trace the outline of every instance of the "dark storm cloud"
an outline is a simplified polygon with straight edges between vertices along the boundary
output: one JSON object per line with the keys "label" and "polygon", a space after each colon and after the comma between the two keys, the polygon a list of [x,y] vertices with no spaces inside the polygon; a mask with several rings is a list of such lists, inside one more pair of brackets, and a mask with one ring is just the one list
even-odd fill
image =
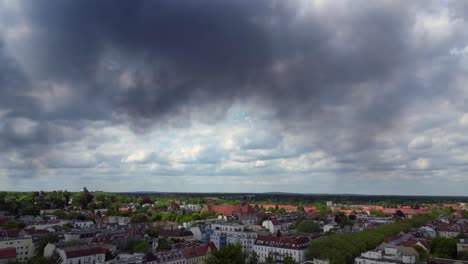
{"label": "dark storm cloud", "polygon": [[[320,139],[316,145],[338,156],[350,150],[359,151],[373,146],[375,134],[391,128],[406,106],[416,97],[434,95],[433,90],[423,85],[415,75],[414,69],[431,62],[433,57],[448,52],[451,43],[419,47],[413,40],[415,12],[425,7],[423,2],[388,1],[354,1],[330,4],[324,9],[309,7],[307,13],[300,1],[219,1],[211,0],[189,1],[166,0],[156,1],[96,1],[92,0],[56,1],[20,1],[21,15],[30,30],[15,48],[22,66],[5,53],[5,49],[0,44],[0,107],[7,111],[1,132],[3,145],[23,147],[36,144],[48,145],[68,140],[50,124],[56,122],[68,122],[79,130],[81,120],[106,120],[130,122],[136,130],[162,122],[178,126],[190,125],[192,117],[208,123],[222,118],[232,102],[253,99],[260,107],[269,108],[289,131],[297,130]],[[26,134],[19,135],[14,127],[17,118],[26,118],[39,124]],[[52,83],[60,85],[64,95],[50,100],[49,87]],[[340,139],[352,142],[350,147],[335,147]],[[330,111],[330,107],[343,107],[342,112]],[[256,141],[249,148],[256,148]]]}
{"label": "dark storm cloud", "polygon": [[[39,1],[22,3],[32,31],[26,45],[37,78],[71,83],[76,95],[68,107],[47,115],[56,118],[109,118],[111,110],[127,114],[132,118],[160,120],[172,115],[187,114],[192,107],[207,110],[216,103],[229,104],[238,98],[254,97],[279,109],[279,118],[306,118],[308,111],[319,112],[324,104],[340,104],[347,101],[354,85],[366,82],[375,82],[372,91],[379,93],[380,86],[401,66],[405,65],[409,50],[405,42],[411,20],[403,5],[386,5],[355,3],[359,7],[346,14],[339,14],[332,20],[333,9],[326,14],[313,13],[300,18],[300,6],[277,1],[137,1],[121,3],[113,1]],[[393,105],[387,106],[386,101],[376,97],[376,103],[364,107],[356,106],[360,114],[357,121],[366,123],[385,123],[392,118],[399,100],[393,100]],[[126,70],[134,81],[125,90],[117,80]],[[399,91],[381,91],[387,93],[399,95]]]}

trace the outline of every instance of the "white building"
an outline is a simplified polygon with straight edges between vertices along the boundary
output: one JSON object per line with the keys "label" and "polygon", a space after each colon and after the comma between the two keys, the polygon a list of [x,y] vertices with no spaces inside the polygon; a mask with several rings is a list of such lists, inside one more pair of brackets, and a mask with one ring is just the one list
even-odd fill
{"label": "white building", "polygon": [[24,261],[29,259],[34,256],[34,245],[31,237],[19,237],[13,238],[4,237],[0,238],[0,249],[15,248],[16,250],[16,259],[20,261]]}
{"label": "white building", "polygon": [[191,211],[201,211],[203,207],[201,206],[203,205],[197,204],[184,204],[179,206],[181,207],[179,208]]}
{"label": "white building", "polygon": [[64,239],[66,242],[71,241],[89,241],[93,239],[96,235],[99,232],[95,230],[75,230],[77,231],[72,231],[64,233],[63,232]]}
{"label": "white building", "polygon": [[457,243],[457,253],[466,252],[468,252],[468,239],[460,239],[460,241],[461,242]]}
{"label": "white building", "polygon": [[258,254],[259,258],[259,262],[264,262],[268,256],[272,256],[275,261],[283,261],[285,256],[288,255],[292,257],[296,262],[302,262],[306,260],[306,252],[309,241],[309,238],[305,237],[287,237],[265,236],[259,236],[256,241],[253,250]]}
{"label": "white building", "polygon": [[436,231],[432,228],[428,226],[424,226],[419,229],[420,234],[421,232],[425,238],[432,239],[436,237],[437,237],[437,235]]}
{"label": "white building", "polygon": [[49,243],[44,249],[44,257],[49,257],[53,255],[55,250],[59,254],[62,260],[61,264],[101,264],[105,263],[105,255],[108,249],[105,247],[98,245],[85,245],[66,247],[68,246],[61,246],[54,244]]}
{"label": "white building", "polygon": [[104,219],[104,223],[109,223],[111,224],[116,223],[120,225],[126,225],[130,223],[130,217],[118,216],[109,216],[105,218]]}
{"label": "white building", "polygon": [[448,238],[453,238],[460,234],[461,233],[461,229],[459,225],[454,225],[452,226],[440,226],[436,227],[437,235],[441,237]]}
{"label": "white building", "polygon": [[362,253],[360,257],[355,258],[355,264],[392,264],[397,263],[412,264],[416,263],[416,259],[417,255],[407,253],[396,247],[386,247],[384,251],[379,250],[369,251]]}
{"label": "white building", "polygon": [[258,233],[246,230],[244,225],[234,224],[230,224],[226,223],[224,224],[212,224],[211,229],[213,233],[211,234],[210,239],[218,249],[227,244],[242,244],[245,253],[249,254],[252,252]]}
{"label": "white building", "polygon": [[94,227],[94,222],[92,221],[75,221],[73,225],[75,229],[90,229]]}
{"label": "white building", "polygon": [[191,227],[189,230],[191,231],[193,235],[193,239],[196,240],[203,241],[204,239],[204,233],[201,227],[199,226],[195,226],[197,227]]}

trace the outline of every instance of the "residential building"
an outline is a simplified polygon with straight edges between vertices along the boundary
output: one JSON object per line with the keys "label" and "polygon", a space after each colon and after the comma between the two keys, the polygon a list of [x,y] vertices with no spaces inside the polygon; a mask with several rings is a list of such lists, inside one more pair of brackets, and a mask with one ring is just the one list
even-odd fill
{"label": "residential building", "polygon": [[307,219],[304,215],[299,214],[295,215],[276,215],[269,217],[271,218],[262,222],[262,226],[270,231],[271,234],[276,235],[278,231],[288,231],[290,226],[294,224],[295,222],[300,221]]}
{"label": "residential building", "polygon": [[226,223],[224,224],[212,224],[211,227],[212,233],[210,236],[210,240],[218,249],[227,244],[241,244],[247,254],[251,253],[257,237],[257,233],[247,230],[244,225],[237,224],[233,223]]}
{"label": "residential building", "polygon": [[292,257],[296,262],[301,262],[305,261],[305,256],[308,244],[310,240],[306,237],[287,237],[265,236],[258,236],[253,249],[259,256],[259,262],[264,262],[268,256],[272,256],[275,261],[283,261],[285,256],[288,255]]}
{"label": "residential building", "polygon": [[416,263],[416,260],[418,256],[416,251],[411,248],[413,252],[408,252],[409,248],[404,249],[397,247],[387,247],[383,250],[377,250],[369,251],[362,253],[360,257],[355,257],[355,264],[388,264],[397,263],[412,264]]}
{"label": "residential building", "polygon": [[13,237],[0,237],[0,250],[4,249],[13,248],[16,250],[16,259],[20,261],[24,261],[29,259],[34,256],[34,246],[32,238],[27,236],[17,236]]}
{"label": "residential building", "polygon": [[468,252],[468,239],[460,239],[459,243],[457,243],[457,253],[466,252]]}
{"label": "residential building", "polygon": [[9,262],[16,260],[17,253],[16,252],[16,248],[2,248],[4,249],[0,249],[0,264],[6,264]]}
{"label": "residential building", "polygon": [[202,205],[198,204],[182,204],[184,205],[180,205],[180,209],[184,209],[190,211],[195,211],[197,212],[203,209]]}
{"label": "residential building", "polygon": [[90,241],[95,237],[98,232],[99,234],[99,230],[76,230],[64,233],[63,232],[63,236],[65,241],[80,241],[78,240],[85,241]]}
{"label": "residential building", "polygon": [[118,216],[107,216],[109,217],[105,217],[103,222],[111,224],[116,223],[120,225],[126,225],[130,223],[130,217]]}
{"label": "residential building", "polygon": [[108,250],[108,248],[102,245],[97,244],[93,245],[89,245],[67,246],[66,244],[60,243],[55,244],[49,243],[44,249],[44,256],[49,257],[53,255],[56,251],[60,256],[62,261],[61,264],[98,264],[105,263],[105,255]]}
{"label": "residential building", "polygon": [[232,215],[249,216],[253,215],[255,212],[253,207],[248,204],[244,203],[243,204],[237,205],[216,205],[208,204],[203,207],[202,211],[210,211],[217,214],[228,215]]}
{"label": "residential building", "polygon": [[75,229],[90,229],[94,227],[94,222],[92,221],[74,221],[73,225]]}
{"label": "residential building", "polygon": [[145,255],[144,260],[142,263],[149,264],[187,264],[187,262],[186,258],[182,249],[174,249],[176,250],[172,250],[158,253],[159,254],[154,254],[150,252]]}
{"label": "residential building", "polygon": [[184,248],[183,251],[184,255],[186,259],[186,264],[195,264],[205,261],[208,256],[210,252],[216,249],[215,245],[214,244],[210,242],[205,244],[191,247]]}
{"label": "residential building", "polygon": [[159,232],[159,236],[171,239],[178,239],[186,241],[190,241],[194,239],[193,233],[191,231],[181,230],[160,230]]}

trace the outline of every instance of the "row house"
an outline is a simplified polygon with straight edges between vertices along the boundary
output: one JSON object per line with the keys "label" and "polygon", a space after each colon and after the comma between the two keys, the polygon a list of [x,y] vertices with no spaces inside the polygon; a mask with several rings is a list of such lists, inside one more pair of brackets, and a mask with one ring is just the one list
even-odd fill
{"label": "row house", "polygon": [[60,255],[61,259],[61,264],[101,264],[105,263],[105,255],[108,250],[108,247],[101,245],[96,244],[94,245],[90,245],[68,246],[60,243],[56,244],[49,243],[44,249],[44,257],[50,257],[56,252]]}
{"label": "row house", "polygon": [[159,232],[159,236],[162,237],[164,237],[170,239],[178,239],[186,241],[192,241],[194,238],[193,234],[191,231],[183,230],[160,230]]}
{"label": "row house", "polygon": [[307,219],[308,218],[304,215],[300,214],[301,215],[287,215],[273,216],[269,219],[262,222],[262,227],[263,227],[269,230],[271,234],[275,235],[279,231],[288,231],[290,226],[294,224],[295,222],[300,221]]}
{"label": "row house", "polygon": [[8,263],[16,260],[17,253],[16,252],[16,248],[2,248],[4,249],[0,249],[0,264],[6,264]]}
{"label": "row house", "polygon": [[457,244],[457,254],[460,254],[462,252],[468,252],[468,239],[460,239],[458,243]]}
{"label": "row house", "polygon": [[128,225],[130,222],[131,217],[119,216],[108,216],[103,219],[103,223],[114,224],[124,225]]}
{"label": "row house", "polygon": [[34,256],[34,245],[31,236],[24,235],[24,232],[7,232],[0,229],[0,250],[5,249],[9,249],[13,248],[16,252],[16,260],[21,261],[26,261]]}
{"label": "row house", "polygon": [[395,264],[399,263],[408,264],[412,264],[416,263],[416,261],[418,254],[413,248],[387,247],[383,250],[377,250],[369,251],[362,253],[360,257],[355,257],[355,264]]}
{"label": "row house", "polygon": [[425,250],[427,252],[431,251],[430,250],[429,241],[425,238],[416,236],[411,233],[407,233],[401,232],[400,234],[396,236],[392,236],[384,238],[384,242],[377,248],[383,251],[388,247],[400,247],[398,248],[407,247],[412,248],[415,246],[419,246]]}
{"label": "row house", "polygon": [[76,230],[72,231],[63,233],[64,242],[65,241],[90,241],[101,231],[97,230]]}
{"label": "row house", "polygon": [[190,211],[192,211],[196,212],[201,211],[203,207],[201,206],[203,205],[197,204],[184,204],[179,206],[181,207],[179,208],[184,209]]}
{"label": "row house", "polygon": [[187,260],[184,254],[184,251],[180,249],[176,249],[178,250],[172,250],[158,253],[156,255],[151,252],[147,253],[143,259],[143,263],[148,264],[187,264]]}
{"label": "row house", "polygon": [[77,229],[86,229],[88,230],[94,227],[95,225],[93,221],[74,221],[73,224],[74,228]]}
{"label": "row house", "polygon": [[183,249],[184,255],[186,259],[186,264],[195,264],[204,262],[208,256],[211,251],[216,250],[215,244],[211,243],[206,243],[206,244],[190,247],[185,248]]}
{"label": "row house", "polygon": [[310,239],[306,237],[287,237],[265,236],[258,236],[253,249],[259,256],[259,262],[265,262],[267,257],[271,256],[275,262],[282,262],[285,256],[289,255],[297,262],[302,262],[306,260],[306,252]]}
{"label": "row house", "polygon": [[192,264],[203,263],[208,257],[210,252],[216,249],[213,243],[204,243],[200,244],[179,244],[180,248],[176,248],[171,250],[160,252],[156,254],[152,252],[147,253],[142,257],[140,262],[125,262],[127,263],[162,264]]}
{"label": "row house", "polygon": [[168,221],[156,221],[151,223],[152,227],[159,229],[166,230],[174,230],[178,229],[178,225],[176,222]]}

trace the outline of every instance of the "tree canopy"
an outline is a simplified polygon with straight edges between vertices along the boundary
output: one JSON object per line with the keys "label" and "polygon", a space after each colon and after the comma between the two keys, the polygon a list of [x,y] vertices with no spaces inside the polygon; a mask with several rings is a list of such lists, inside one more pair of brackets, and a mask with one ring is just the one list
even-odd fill
{"label": "tree canopy", "polygon": [[242,245],[240,244],[229,244],[222,247],[220,248],[222,249],[212,251],[208,257],[206,261],[206,264],[245,264],[246,259],[247,257],[245,253],[243,251]]}

